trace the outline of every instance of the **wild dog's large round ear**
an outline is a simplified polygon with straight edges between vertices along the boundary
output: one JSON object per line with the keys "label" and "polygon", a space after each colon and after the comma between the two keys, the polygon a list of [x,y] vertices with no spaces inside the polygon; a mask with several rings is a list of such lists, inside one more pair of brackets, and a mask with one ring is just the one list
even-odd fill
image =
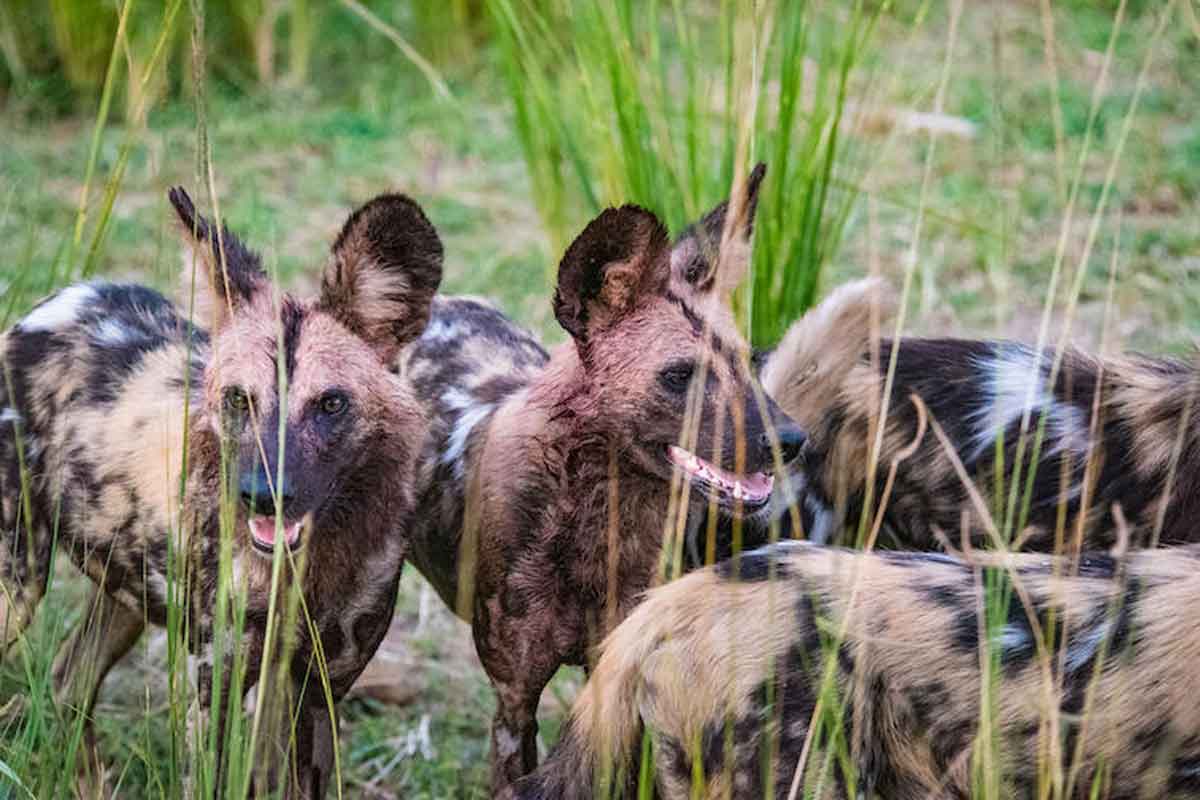
{"label": "wild dog's large round ear", "polygon": [[376,197],[351,214],[332,247],[332,257],[323,275],[319,308],[328,312],[371,345],[385,362],[390,362],[404,345],[418,337],[428,322],[432,299],[438,288],[442,276],[443,247],[436,230],[415,201],[402,194],[385,194]]}
{"label": "wild dog's large round ear", "polygon": [[705,294],[715,290],[729,294],[743,281],[749,269],[751,253],[750,244],[760,191],[766,172],[766,163],[760,162],[731,194],[730,198],[721,202],[679,236],[672,248],[671,267],[673,279],[686,285],[694,292]]}
{"label": "wild dog's large round ear", "polygon": [[554,313],[559,324],[579,343],[586,343],[590,334],[610,325],[637,305],[642,299],[662,293],[666,288],[669,278],[669,238],[666,229],[652,212],[634,205],[626,205],[616,209],[607,209],[591,222],[568,248],[560,264],[554,302]]}
{"label": "wild dog's large round ear", "polygon": [[192,308],[194,321],[204,326],[221,327],[238,307],[250,301],[254,294],[267,285],[267,278],[258,255],[246,247],[226,225],[218,229],[198,213],[191,198],[182,187],[172,187],[167,194],[178,217],[191,257],[186,259],[182,277],[184,307]]}

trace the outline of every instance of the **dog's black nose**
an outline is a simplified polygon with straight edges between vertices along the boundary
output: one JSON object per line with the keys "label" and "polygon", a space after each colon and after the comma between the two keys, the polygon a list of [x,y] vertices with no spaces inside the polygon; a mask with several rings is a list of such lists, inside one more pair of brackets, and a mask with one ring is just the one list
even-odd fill
{"label": "dog's black nose", "polygon": [[765,448],[772,449],[775,439],[777,439],[781,457],[784,464],[789,464],[800,458],[807,442],[807,434],[796,424],[781,425],[775,430],[773,438],[770,433],[765,433],[762,438],[762,443]]}
{"label": "dog's black nose", "polygon": [[[275,499],[270,490],[267,474],[260,468],[242,474],[239,483],[241,501],[247,510],[256,515],[267,516],[274,516],[276,512]],[[292,498],[285,476],[279,485],[277,495],[284,510],[289,507]]]}

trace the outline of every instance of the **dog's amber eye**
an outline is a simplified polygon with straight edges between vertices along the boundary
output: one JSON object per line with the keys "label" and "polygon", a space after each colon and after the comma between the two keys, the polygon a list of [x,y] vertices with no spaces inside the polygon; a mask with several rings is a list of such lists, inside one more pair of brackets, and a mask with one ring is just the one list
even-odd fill
{"label": "dog's amber eye", "polygon": [[681,393],[687,390],[695,371],[695,363],[690,361],[677,362],[666,367],[659,372],[659,380],[665,388],[674,393]]}
{"label": "dog's amber eye", "polygon": [[321,398],[320,403],[320,408],[323,413],[330,416],[334,416],[343,413],[348,405],[348,401],[344,394],[338,393],[329,393]]}
{"label": "dog's amber eye", "polygon": [[249,408],[250,402],[246,393],[241,389],[237,387],[230,387],[225,390],[223,398],[225,408],[229,411],[236,414],[244,414]]}

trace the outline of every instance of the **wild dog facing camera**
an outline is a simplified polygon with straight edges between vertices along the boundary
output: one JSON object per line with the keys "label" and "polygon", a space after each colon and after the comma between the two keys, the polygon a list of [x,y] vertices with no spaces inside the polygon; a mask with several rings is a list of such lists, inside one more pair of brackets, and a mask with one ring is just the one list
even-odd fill
{"label": "wild dog facing camera", "polygon": [[[94,282],[66,287],[37,306],[0,339],[0,361],[7,379],[0,386],[0,522],[0,620],[10,645],[29,621],[46,587],[54,539],[97,584],[91,612],[64,647],[54,667],[57,699],[88,715],[103,677],[136,641],[147,621],[165,626],[169,605],[187,597],[189,644],[196,658],[201,733],[208,724],[223,730],[221,695],[229,690],[232,652],[214,652],[213,641],[218,592],[245,591],[244,630],[238,641],[247,690],[256,683],[264,656],[273,556],[285,558],[285,580],[301,592],[313,627],[302,626],[284,671],[297,682],[278,689],[288,708],[277,736],[263,732],[263,773],[254,777],[254,791],[283,789],[290,797],[319,797],[331,782],[336,719],[325,707],[325,694],[304,680],[321,652],[333,701],[340,699],[374,652],[390,621],[413,505],[414,459],[427,422],[408,385],[389,370],[391,360],[423,331],[441,274],[441,244],[416,203],[399,195],[379,196],[351,215],[331,253],[318,297],[303,299],[276,290],[261,266],[261,259],[227,228],[218,228],[198,213],[185,191],[174,188],[169,194],[192,254],[184,280],[196,323],[159,294],[143,287]],[[217,585],[221,540],[230,542],[236,586]],[[186,568],[167,556],[182,531]],[[216,660],[227,661],[210,718]],[[292,561],[318,566],[293,572]]]}

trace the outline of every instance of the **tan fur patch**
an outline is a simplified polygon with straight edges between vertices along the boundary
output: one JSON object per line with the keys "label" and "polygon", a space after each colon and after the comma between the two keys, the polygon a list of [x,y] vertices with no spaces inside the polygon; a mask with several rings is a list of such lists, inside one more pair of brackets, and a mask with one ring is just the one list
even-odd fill
{"label": "tan fur patch", "polygon": [[800,425],[813,427],[842,393],[857,397],[861,387],[843,387],[851,371],[862,362],[869,351],[871,337],[880,335],[879,326],[888,321],[894,312],[885,283],[878,279],[863,279],[839,286],[824,300],[792,325],[764,367],[762,375],[763,386]]}

